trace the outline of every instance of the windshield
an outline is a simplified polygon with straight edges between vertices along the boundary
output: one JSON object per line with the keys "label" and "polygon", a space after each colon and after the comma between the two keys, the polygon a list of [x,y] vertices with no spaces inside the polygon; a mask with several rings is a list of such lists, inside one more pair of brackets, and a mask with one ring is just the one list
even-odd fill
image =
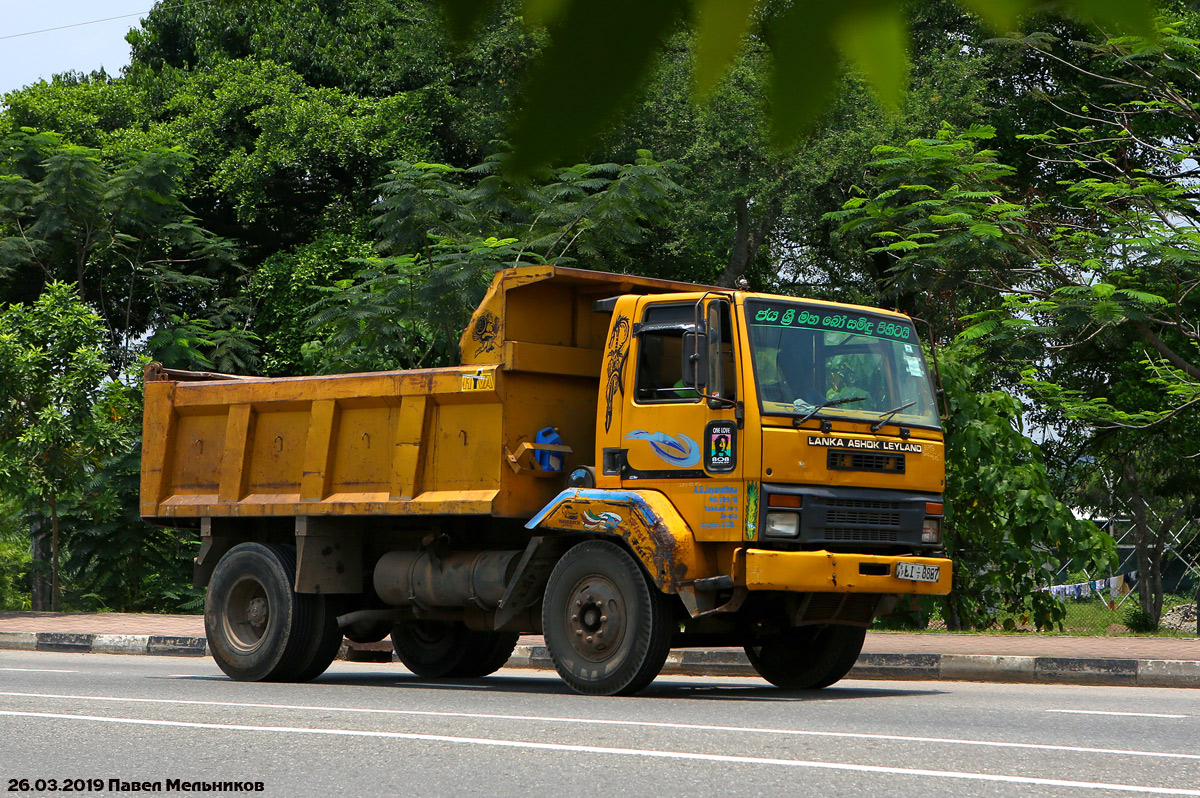
{"label": "windshield", "polygon": [[[756,381],[764,414],[810,415],[851,418],[938,428],[939,422],[926,363],[914,328],[908,319],[792,302],[751,300],[745,304]],[[835,403],[815,410],[824,403]]]}

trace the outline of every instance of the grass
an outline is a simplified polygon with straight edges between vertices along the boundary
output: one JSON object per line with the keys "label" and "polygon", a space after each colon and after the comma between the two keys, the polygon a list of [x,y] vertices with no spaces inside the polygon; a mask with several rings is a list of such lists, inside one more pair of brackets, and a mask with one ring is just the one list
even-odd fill
{"label": "grass", "polygon": [[[1196,638],[1197,634],[1195,627],[1182,631],[1161,626],[1156,632],[1133,632],[1126,624],[1130,613],[1138,606],[1136,595],[1125,596],[1115,608],[1110,608],[1105,600],[1095,596],[1085,600],[1065,599],[1066,613],[1063,632],[1042,632],[1048,634],[1143,637],[1165,637]],[[900,624],[877,620],[872,628],[882,631],[912,631],[936,633],[948,633],[940,618],[935,616],[926,629],[906,629]],[[1031,626],[1019,626],[1008,632],[1002,628],[1003,616],[997,620],[997,625],[985,630],[963,630],[967,633],[981,634],[1017,634],[1026,635],[1038,632]],[[1164,598],[1162,612],[1163,616],[1175,606],[1194,603],[1194,595],[1167,594]]]}

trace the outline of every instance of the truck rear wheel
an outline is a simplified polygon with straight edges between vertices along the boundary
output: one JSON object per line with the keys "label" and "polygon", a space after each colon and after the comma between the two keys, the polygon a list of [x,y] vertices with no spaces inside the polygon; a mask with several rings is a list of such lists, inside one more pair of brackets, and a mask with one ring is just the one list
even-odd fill
{"label": "truck rear wheel", "polygon": [[487,676],[506,664],[514,649],[518,638],[518,633],[471,630],[460,622],[416,621],[398,624],[392,628],[393,647],[402,663],[415,674],[426,678],[459,677],[473,678]]}
{"label": "truck rear wheel", "polygon": [[[205,600],[205,629],[212,655],[218,666],[233,679],[245,681],[288,681],[297,679],[315,669],[318,661],[328,650],[327,638],[314,639],[325,623],[323,597],[295,593],[292,588],[296,561],[294,548],[244,542],[230,549],[221,559],[214,570]],[[317,674],[330,664],[326,661]]]}
{"label": "truck rear wheel", "polygon": [[774,685],[786,689],[819,689],[829,686],[844,677],[854,665],[865,639],[865,628],[834,625],[792,627],[778,637],[770,638],[758,645],[744,647],[747,656],[759,675]]}
{"label": "truck rear wheel", "polygon": [[670,649],[672,613],[666,597],[650,584],[638,563],[624,549],[609,541],[593,540],[573,546],[557,563],[547,583],[543,605],[543,630],[549,653],[561,678],[577,692],[596,695],[632,695],[650,684],[660,671]]}
{"label": "truck rear wheel", "polygon": [[467,650],[459,664],[449,675],[459,677],[475,678],[490,675],[505,665],[515,649],[519,634],[514,632],[470,631]]}
{"label": "truck rear wheel", "polygon": [[294,678],[298,682],[310,681],[325,672],[336,657],[342,645],[344,636],[337,622],[340,606],[340,602],[332,596],[312,595],[303,598],[313,600],[316,607],[311,619],[311,627],[307,634],[310,644],[301,661],[307,661]]}

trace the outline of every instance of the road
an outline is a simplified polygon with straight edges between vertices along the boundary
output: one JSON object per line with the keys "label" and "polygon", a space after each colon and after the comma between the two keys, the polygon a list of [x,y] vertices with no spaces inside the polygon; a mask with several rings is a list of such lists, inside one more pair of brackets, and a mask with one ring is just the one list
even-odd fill
{"label": "road", "polygon": [[551,673],[505,670],[490,678],[449,685],[424,681],[393,665],[338,662],[319,681],[306,685],[236,683],[226,679],[209,659],[0,651],[0,794],[48,796],[52,778],[61,790],[69,779],[102,779],[103,790],[86,789],[73,795],[112,795],[121,784],[164,795],[173,783],[261,782],[265,795],[714,796],[1070,796],[1152,794],[1200,796],[1200,695],[1194,690],[921,682],[844,681],[822,692],[786,694],[755,679],[663,676],[638,698],[598,698],[573,695]]}

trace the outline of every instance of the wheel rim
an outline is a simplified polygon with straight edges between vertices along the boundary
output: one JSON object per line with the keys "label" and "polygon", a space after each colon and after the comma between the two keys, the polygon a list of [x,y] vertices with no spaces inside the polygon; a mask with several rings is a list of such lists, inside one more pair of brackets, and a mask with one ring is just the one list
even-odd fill
{"label": "wheel rim", "polygon": [[226,637],[235,648],[244,653],[252,650],[260,644],[270,621],[271,609],[265,588],[259,580],[249,576],[243,576],[237,580],[228,593],[223,614],[223,624]]}
{"label": "wheel rim", "polygon": [[627,613],[624,597],[613,582],[603,576],[590,576],[578,581],[571,591],[566,616],[567,637],[573,650],[581,657],[591,662],[601,662],[611,658],[620,646],[625,632]]}

